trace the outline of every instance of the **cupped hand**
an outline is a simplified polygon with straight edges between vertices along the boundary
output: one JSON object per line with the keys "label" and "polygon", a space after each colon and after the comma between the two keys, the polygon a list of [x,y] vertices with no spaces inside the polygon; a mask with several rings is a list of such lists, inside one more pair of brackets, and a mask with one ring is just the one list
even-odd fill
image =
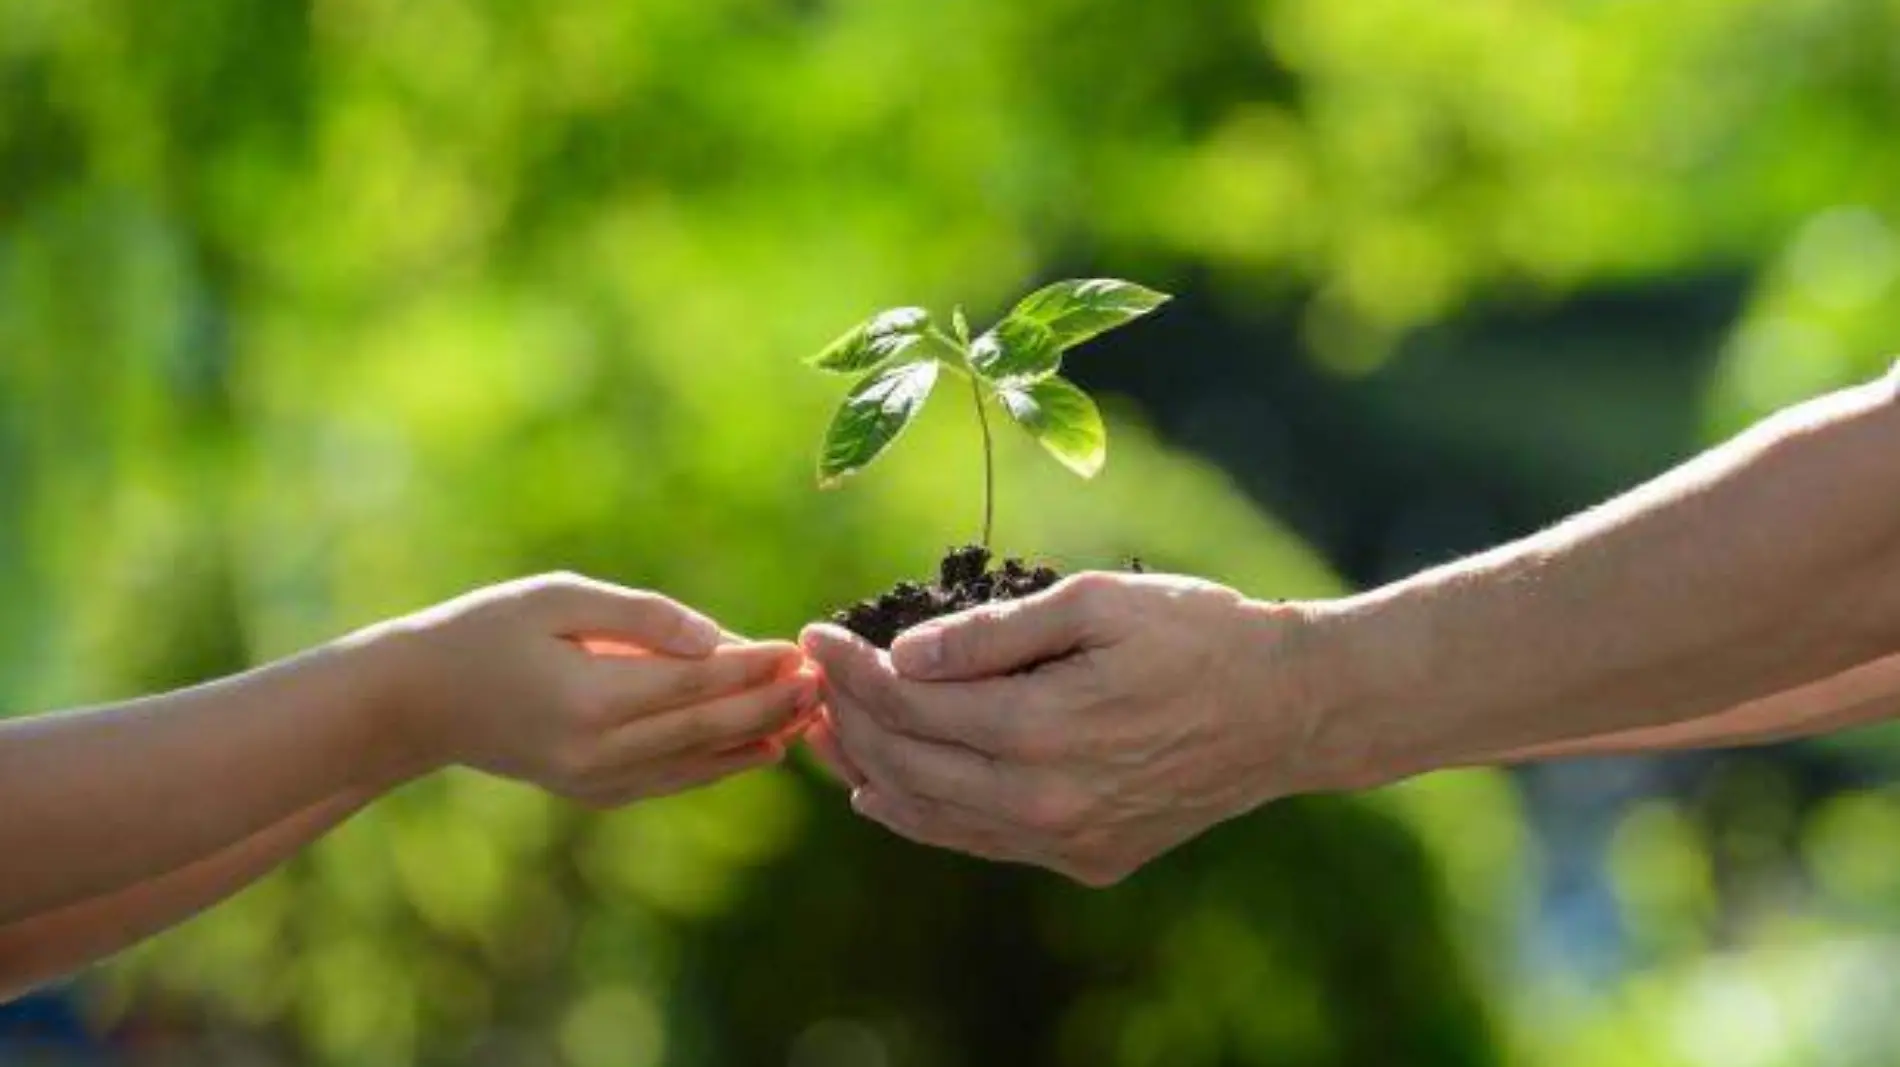
{"label": "cupped hand", "polygon": [[816,681],[797,647],[787,642],[745,642],[726,636],[712,620],[663,596],[568,574],[552,574],[496,585],[376,629],[367,638],[386,647],[395,681],[390,719],[407,758],[420,767],[460,764],[528,782],[590,805],[608,806],[687,788],[782,759],[784,740],[816,706]]}
{"label": "cupped hand", "polygon": [[1155,857],[1219,822],[1293,789],[1311,714],[1294,656],[1305,615],[1296,607],[1256,603],[1215,584],[1180,577],[1084,574],[1031,598],[981,608],[921,626],[900,637],[888,655],[835,626],[808,627],[802,645],[823,671],[825,712],[812,731],[820,756],[853,784],[857,811],[916,841],[991,858],[1041,865],[1091,885],[1111,885]]}

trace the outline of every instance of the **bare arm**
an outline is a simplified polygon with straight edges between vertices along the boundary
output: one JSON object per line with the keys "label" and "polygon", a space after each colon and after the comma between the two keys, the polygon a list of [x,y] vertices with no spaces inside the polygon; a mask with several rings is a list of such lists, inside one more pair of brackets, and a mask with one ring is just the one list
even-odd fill
{"label": "bare arm", "polygon": [[0,722],[0,919],[1,927],[178,870],[325,800],[363,785],[392,783],[409,771],[383,722],[392,686],[392,668],[374,641],[344,643],[209,685],[112,706]]}
{"label": "bare arm", "polygon": [[353,790],[315,804],[240,842],[176,870],[95,898],[0,927],[0,1002],[64,976],[186,920],[249,885],[356,812],[373,797],[369,790]]}
{"label": "bare arm", "polygon": [[1900,403],[1892,377],[1793,408],[1630,494],[1534,537],[1315,612],[1314,622],[1324,666],[1311,678],[1325,710],[1315,719],[1314,752],[1381,779],[1446,765],[1530,756],[1768,740],[1869,721],[1892,705],[1883,698],[1900,689],[1890,654],[1900,649],[1900,424]]}
{"label": "bare arm", "polygon": [[905,632],[885,655],[833,627],[812,627],[804,641],[825,674],[828,715],[818,738],[854,782],[856,810],[911,838],[987,856],[1041,864],[1095,885],[1110,882],[1211,825],[1288,793],[1359,788],[1442,767],[1573,754],[1763,741],[1874,720],[1899,704],[1900,552],[1900,401],[1891,377],[1792,408],[1625,496],[1516,543],[1341,602],[1262,603],[1206,582],[1167,576],[1081,574],[1037,596],[967,612]]}
{"label": "bare arm", "polygon": [[1813,683],[1740,704],[1700,718],[1667,725],[1619,731],[1603,735],[1522,748],[1482,762],[1515,763],[1598,755],[1610,755],[1686,749],[1740,747],[1781,742],[1880,723],[1900,714],[1900,656],[1888,656]]}
{"label": "bare arm", "polygon": [[451,763],[529,782],[584,803],[607,806],[688,788],[780,759],[785,735],[808,712],[816,693],[794,646],[726,640],[713,622],[665,598],[568,575],[550,575],[486,589],[285,661],[193,689],[118,705],[0,722],[0,989],[14,990],[181,920],[254,879],[396,782]]}

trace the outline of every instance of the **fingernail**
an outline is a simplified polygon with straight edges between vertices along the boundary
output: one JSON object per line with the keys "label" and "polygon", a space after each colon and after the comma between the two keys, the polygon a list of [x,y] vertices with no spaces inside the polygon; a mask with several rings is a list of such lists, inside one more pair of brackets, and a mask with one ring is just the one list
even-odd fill
{"label": "fingernail", "polygon": [[799,636],[799,645],[808,652],[814,652],[823,647],[833,638],[828,626],[824,624],[814,624],[804,627]]}
{"label": "fingernail", "polygon": [[892,649],[892,663],[900,673],[915,678],[925,678],[934,674],[941,668],[944,654],[942,632],[936,628],[918,628],[899,636]]}

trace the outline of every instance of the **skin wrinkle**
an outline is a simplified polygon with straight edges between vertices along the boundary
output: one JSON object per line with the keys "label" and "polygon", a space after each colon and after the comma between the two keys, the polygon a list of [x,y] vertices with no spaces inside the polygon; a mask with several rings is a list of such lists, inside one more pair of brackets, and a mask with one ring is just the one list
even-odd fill
{"label": "skin wrinkle", "polygon": [[[826,691],[843,761],[870,760],[857,768],[868,813],[913,836],[944,842],[982,827],[986,842],[1001,830],[1007,850],[1092,884],[1109,884],[1210,826],[1287,793],[1360,788],[1443,767],[1656,748],[1749,743],[1851,725],[1899,707],[1900,633],[1900,515],[1884,503],[1900,488],[1900,406],[1893,377],[1790,409],[1631,492],[1527,538],[1355,597],[1303,604],[1262,604],[1195,578],[1086,574],[999,609],[951,617],[932,625],[947,652],[935,673],[898,638],[890,661],[862,660],[853,669],[885,676]],[[994,681],[1033,664],[1013,681],[1035,694],[1035,734],[1014,744],[998,726],[959,739],[993,758],[999,782],[1032,765],[1047,774],[1043,806],[1007,804],[975,782],[932,784],[943,803],[915,810],[901,805],[920,784],[883,760],[887,723],[912,731],[944,708],[905,708],[906,684],[948,687],[972,721],[994,724],[1002,711]],[[845,646],[808,631],[805,648],[824,668],[846,654]]]}

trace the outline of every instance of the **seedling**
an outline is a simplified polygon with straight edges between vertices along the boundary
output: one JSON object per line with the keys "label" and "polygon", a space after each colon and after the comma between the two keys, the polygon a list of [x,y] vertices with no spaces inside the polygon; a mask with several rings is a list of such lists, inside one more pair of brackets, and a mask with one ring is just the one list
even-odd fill
{"label": "seedling", "polygon": [[988,551],[993,538],[995,489],[994,450],[988,410],[992,401],[1068,468],[1085,479],[1094,477],[1105,463],[1107,435],[1098,407],[1084,391],[1059,375],[1065,352],[1102,333],[1147,314],[1171,297],[1116,278],[1059,281],[1026,296],[998,323],[972,341],[961,307],[953,312],[949,334],[933,322],[928,311],[914,306],[887,310],[848,331],[808,362],[824,371],[862,376],[835,413],[823,444],[818,473],[820,486],[832,489],[882,455],[921,412],[945,369],[968,380],[983,443],[984,481],[982,547]]}
{"label": "seedling", "polygon": [[823,371],[860,376],[832,418],[818,464],[820,486],[833,488],[883,455],[920,413],[946,370],[968,380],[983,446],[984,494],[981,544],[948,553],[935,586],[904,583],[874,600],[863,601],[833,618],[879,646],[888,646],[899,632],[921,621],[978,604],[1029,595],[1054,583],[1059,576],[1047,567],[1031,569],[1012,559],[994,573],[988,569],[995,517],[995,461],[989,409],[994,404],[1072,471],[1086,479],[1098,474],[1106,459],[1107,433],[1097,405],[1085,392],[1059,374],[1065,353],[1093,337],[1151,312],[1171,297],[1120,279],[1058,281],[1023,298],[1000,322],[972,340],[961,307],[952,312],[948,333],[921,307],[890,309],[853,328],[809,361]]}

